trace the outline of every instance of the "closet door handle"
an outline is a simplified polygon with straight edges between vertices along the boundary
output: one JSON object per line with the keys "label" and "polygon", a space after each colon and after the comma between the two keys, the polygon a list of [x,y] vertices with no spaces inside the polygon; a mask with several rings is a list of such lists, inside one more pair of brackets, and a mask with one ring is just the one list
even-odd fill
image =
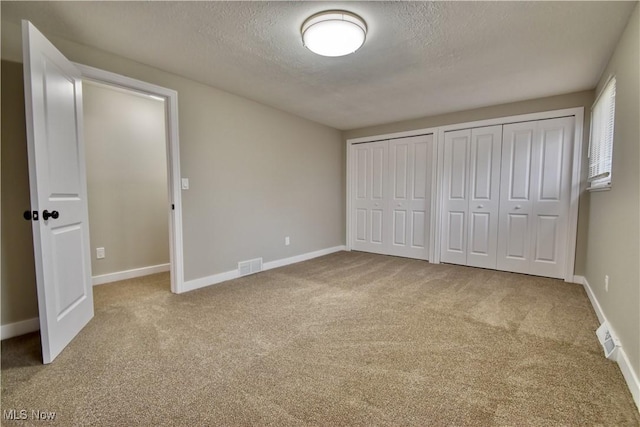
{"label": "closet door handle", "polygon": [[476,208],[481,209],[484,207],[481,203],[479,206],[478,204],[478,207]]}
{"label": "closet door handle", "polygon": [[521,209],[523,207],[520,205],[516,205],[514,209],[517,210]]}

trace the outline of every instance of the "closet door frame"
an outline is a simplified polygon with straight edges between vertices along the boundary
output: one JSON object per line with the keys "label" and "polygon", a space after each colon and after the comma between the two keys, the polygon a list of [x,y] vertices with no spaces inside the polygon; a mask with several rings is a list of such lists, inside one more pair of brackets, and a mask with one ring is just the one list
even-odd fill
{"label": "closet door frame", "polygon": [[[574,134],[572,157],[571,184],[568,225],[566,239],[566,248],[564,276],[564,281],[575,283],[577,279],[574,275],[575,259],[577,239],[577,224],[581,179],[580,181],[582,162],[583,145],[584,107],[547,111],[457,124],[445,126],[438,128],[438,138],[436,199],[433,216],[438,224],[435,228],[432,238],[439,243],[441,239],[442,210],[443,202],[443,189],[442,191],[444,164],[444,133],[449,131],[498,125],[503,125],[521,122],[574,116]],[[435,253],[430,259],[430,263],[440,263],[440,244],[435,246]]]}
{"label": "closet door frame", "polygon": [[566,282],[575,282],[579,279],[574,276],[575,258],[577,239],[577,225],[583,149],[584,107],[572,108],[509,116],[443,126],[420,129],[410,131],[369,136],[360,138],[348,139],[346,145],[346,250],[351,250],[352,233],[351,220],[353,171],[351,153],[351,146],[355,144],[428,134],[433,134],[433,150],[432,155],[433,163],[431,171],[431,220],[429,226],[429,253],[428,258],[430,263],[440,263],[440,257],[442,193],[442,186],[444,166],[444,133],[448,131],[508,124],[521,122],[572,116],[575,118],[574,125],[574,136],[572,157],[571,188],[566,251],[566,261],[564,278]]}

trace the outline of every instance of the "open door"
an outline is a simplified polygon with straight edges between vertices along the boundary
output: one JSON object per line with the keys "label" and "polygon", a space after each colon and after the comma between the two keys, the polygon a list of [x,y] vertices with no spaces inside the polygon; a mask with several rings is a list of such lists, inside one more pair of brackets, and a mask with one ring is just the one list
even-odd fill
{"label": "open door", "polygon": [[81,74],[29,21],[22,21],[26,113],[32,221],[43,363],[51,363],[93,316],[93,298],[91,277],[85,161],[82,131],[82,91]]}

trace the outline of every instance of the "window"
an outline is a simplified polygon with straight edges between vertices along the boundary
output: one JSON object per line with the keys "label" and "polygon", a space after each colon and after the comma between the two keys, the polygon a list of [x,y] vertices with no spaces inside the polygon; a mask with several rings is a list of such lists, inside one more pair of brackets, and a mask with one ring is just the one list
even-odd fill
{"label": "window", "polygon": [[611,177],[612,157],[614,129],[616,86],[616,80],[613,76],[607,83],[596,100],[592,108],[591,131],[589,153],[589,167],[588,176],[589,190],[599,190],[610,189],[611,185]]}

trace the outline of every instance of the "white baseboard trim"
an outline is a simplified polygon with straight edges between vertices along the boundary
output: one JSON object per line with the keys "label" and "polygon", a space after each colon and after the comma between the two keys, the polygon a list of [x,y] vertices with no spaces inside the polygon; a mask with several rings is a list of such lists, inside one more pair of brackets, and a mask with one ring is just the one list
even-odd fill
{"label": "white baseboard trim", "polygon": [[630,361],[626,353],[622,347],[618,347],[616,357],[616,361],[618,364],[625,380],[633,397],[633,399],[639,412],[640,412],[640,380],[636,374],[631,367]]}
{"label": "white baseboard trim", "polygon": [[[615,359],[618,364],[638,410],[640,413],[640,380],[632,368],[628,357],[622,346],[619,346],[616,351],[616,355]],[[581,282],[576,281],[576,283],[582,283],[600,323],[607,321],[607,319],[602,308],[586,278],[582,276],[574,276],[574,278],[579,278]]]}
{"label": "white baseboard trim", "polygon": [[312,259],[333,253],[346,250],[346,247],[343,245],[324,249],[295,256],[279,260],[267,262],[263,264],[263,271],[281,267]]}
{"label": "white baseboard trim", "polygon": [[[220,283],[240,277],[238,270],[233,270],[224,272],[201,278],[185,281],[181,290],[177,293],[183,293]],[[343,245],[324,249],[299,255],[283,259],[267,262],[263,264],[263,271],[272,269],[308,260],[333,253],[346,250],[346,247]]]}
{"label": "white baseboard trim", "polygon": [[33,332],[38,331],[40,327],[39,317],[29,319],[4,325],[1,326],[0,333],[0,339],[4,340],[5,339],[11,338]]}
{"label": "white baseboard trim", "polygon": [[182,293],[191,291],[212,285],[218,284],[226,281],[234,279],[239,277],[239,273],[236,269],[231,271],[229,271],[208,276],[201,278],[190,280],[183,283],[182,289],[180,289],[178,293]]}
{"label": "white baseboard trim", "polygon": [[574,279],[570,282],[573,283],[583,285],[585,280],[584,276],[578,275],[574,275],[573,278]]}
{"label": "white baseboard trim", "polygon": [[118,272],[95,276],[92,277],[92,284],[95,286],[118,281],[135,278],[162,272],[170,271],[170,263],[157,265],[122,271]]}

